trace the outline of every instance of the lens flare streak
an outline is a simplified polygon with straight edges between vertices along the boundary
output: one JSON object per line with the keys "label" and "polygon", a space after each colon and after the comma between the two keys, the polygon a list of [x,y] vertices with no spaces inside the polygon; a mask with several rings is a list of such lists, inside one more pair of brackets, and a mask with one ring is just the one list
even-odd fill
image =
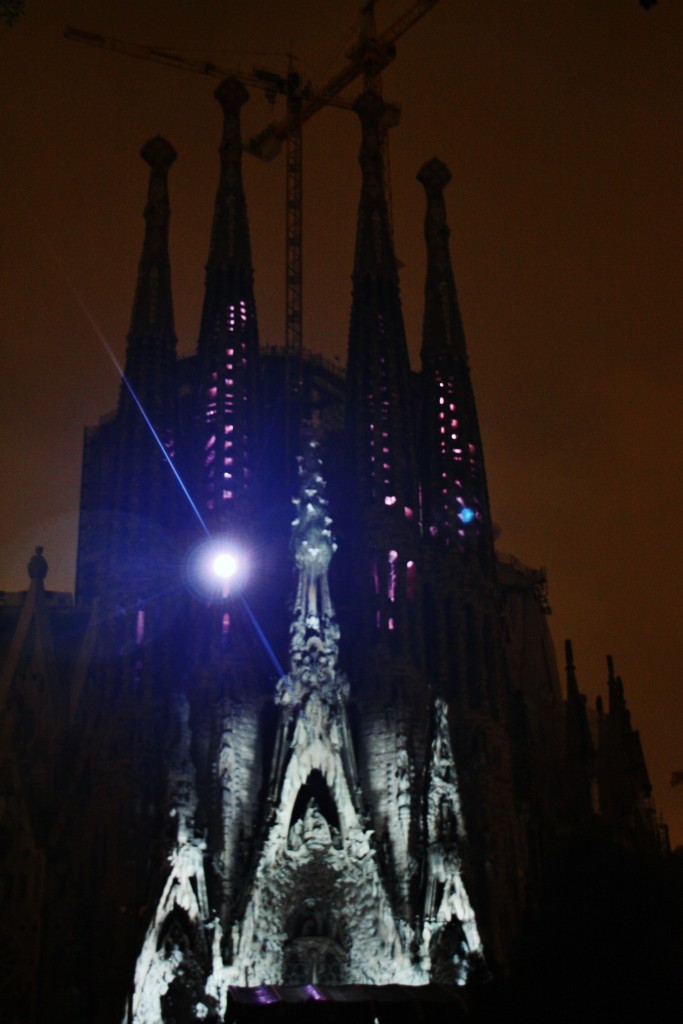
{"label": "lens flare streak", "polygon": [[243,595],[240,595],[241,600],[244,607],[261,642],[278,674],[278,678],[283,678],[285,674],[273,649],[266,637],[249,605]]}
{"label": "lens flare streak", "polygon": [[114,353],[91,313],[75,289],[71,286],[74,295],[81,309],[117,371],[120,378],[126,387],[164,457],[203,530],[207,537],[212,536],[198,508],[174,464],[167,450],[144,409],[135,391],[126,376]]}

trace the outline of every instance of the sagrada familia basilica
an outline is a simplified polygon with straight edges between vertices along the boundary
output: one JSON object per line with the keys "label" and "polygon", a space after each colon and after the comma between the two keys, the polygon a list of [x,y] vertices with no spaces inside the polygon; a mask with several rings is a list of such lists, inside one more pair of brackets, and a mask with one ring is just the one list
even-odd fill
{"label": "sagrada familia basilica", "polygon": [[225,119],[197,352],[181,359],[176,352],[168,244],[171,144],[156,136],[141,151],[150,171],[144,236],[118,408],[85,434],[76,597],[47,590],[47,559],[41,548],[31,557],[27,592],[2,595],[0,606],[0,873],[2,898],[3,1004],[15,1021],[223,1021],[238,993],[294,991],[384,990],[388,986],[460,986],[504,973],[527,917],[537,904],[547,852],[595,820],[626,849],[658,850],[661,840],[639,741],[610,661],[607,703],[588,709],[566,647],[566,685],[561,686],[548,629],[545,574],[495,551],[482,444],[450,254],[444,192],[451,174],[434,158],[417,173],[424,197],[427,264],[421,369],[410,370],[384,185],[380,137],[384,102],[372,91],[357,100],[361,174],[346,372],[311,354],[259,347],[240,130],[245,86],[229,78],[215,91]]}

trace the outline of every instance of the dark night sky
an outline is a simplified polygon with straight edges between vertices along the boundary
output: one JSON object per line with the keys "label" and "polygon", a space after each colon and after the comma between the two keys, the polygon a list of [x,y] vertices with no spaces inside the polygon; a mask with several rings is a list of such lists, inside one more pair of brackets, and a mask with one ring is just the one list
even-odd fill
{"label": "dark night sky", "polygon": [[[633,0],[443,0],[400,41],[397,61],[385,74],[385,95],[403,105],[402,121],[390,139],[396,240],[413,365],[418,363],[424,262],[422,238],[423,198],[414,173],[433,154],[448,162],[455,177],[447,193],[454,259],[484,440],[491,497],[502,549],[548,569],[555,643],[572,636],[580,683],[591,703],[605,688],[605,653],[613,654],[649,762],[657,803],[671,824],[674,842],[683,842],[683,789],[667,785],[672,769],[683,769],[681,669],[681,531],[676,517],[683,502],[683,358],[678,332],[681,315],[681,145],[683,3],[662,0],[647,13]],[[284,71],[289,48],[316,84],[337,70],[354,35],[359,0],[49,0],[26,0],[26,15],[10,30],[0,25],[0,138],[0,323],[5,369],[0,378],[0,466],[4,487],[0,556],[0,588],[24,589],[27,560],[36,542],[45,544],[53,589],[73,588],[82,429],[115,405],[118,381],[81,303],[122,359],[142,236],[147,170],[137,153],[145,140],[160,131],[180,154],[171,174],[172,255],[177,329],[182,353],[196,344],[220,138],[220,109],[211,95],[216,82],[63,40],[66,23],[249,70],[255,62]],[[358,127],[354,115],[327,108],[305,128],[305,345],[345,360],[358,173]],[[282,160],[266,165],[250,160],[245,168],[262,342],[282,343],[285,173]],[[272,117],[265,97],[256,93],[244,112],[245,135],[256,134]],[[376,11],[380,29],[404,11],[411,0],[382,0]]]}

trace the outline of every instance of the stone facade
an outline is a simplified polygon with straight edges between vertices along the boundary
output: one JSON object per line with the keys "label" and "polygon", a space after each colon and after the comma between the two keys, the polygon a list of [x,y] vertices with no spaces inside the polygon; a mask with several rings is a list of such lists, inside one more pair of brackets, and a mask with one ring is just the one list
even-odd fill
{"label": "stone facade", "polygon": [[[46,590],[47,565],[41,550],[30,560],[28,593],[2,596],[0,607],[0,838],[2,1001],[15,1021],[216,1021],[224,1019],[230,986],[451,984],[505,972],[526,916],[536,906],[547,851],[599,818],[615,840],[636,849],[659,848],[645,764],[619,681],[610,667],[608,708],[588,714],[567,648],[567,688],[563,697],[547,626],[544,575],[495,552],[482,445],[451,261],[443,191],[451,175],[437,159],[418,174],[426,196],[427,274],[421,372],[410,371],[381,163],[382,100],[369,92],[356,104],[362,130],[360,195],[347,376],[307,354],[293,397],[285,352],[259,349],[239,125],[244,87],[228,80],[216,91],[225,115],[221,165],[197,354],[176,357],[168,247],[168,172],[176,154],[165,140],[151,140],[142,152],[151,169],[145,235],[118,410],[86,434],[76,600]],[[208,581],[204,570],[223,543],[244,572]]]}

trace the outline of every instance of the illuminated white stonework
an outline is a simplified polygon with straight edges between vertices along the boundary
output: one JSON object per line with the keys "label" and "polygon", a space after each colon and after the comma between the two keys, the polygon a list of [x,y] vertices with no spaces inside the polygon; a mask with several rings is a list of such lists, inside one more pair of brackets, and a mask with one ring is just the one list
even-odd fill
{"label": "illuminated white stonework", "polygon": [[329,594],[327,571],[335,547],[322,491],[324,486],[314,448],[309,450],[302,466],[302,487],[292,531],[299,579],[290,642],[290,672],[278,683],[277,696],[281,717],[271,789],[276,811],[266,835],[244,917],[233,925],[234,960],[228,971],[231,983],[244,985],[315,982],[384,984],[394,982],[417,985],[427,980],[410,956],[414,935],[409,925],[394,916],[378,867],[371,831],[361,817],[359,785],[346,713],[348,683],[337,666],[339,632]]}
{"label": "illuminated white stonework", "polygon": [[[375,739],[375,761],[384,758],[384,774],[390,781],[378,815],[389,820],[393,863],[405,872],[391,887],[380,861],[358,773],[347,715],[349,684],[338,666],[339,631],[330,597],[327,572],[335,548],[316,448],[311,444],[301,464],[301,488],[292,532],[298,579],[290,641],[290,668],[275,690],[279,717],[268,795],[269,808],[259,831],[253,813],[257,787],[257,718],[245,704],[225,698],[217,709],[222,737],[216,763],[223,826],[221,855],[213,858],[222,906],[210,907],[205,874],[206,843],[197,837],[195,779],[191,756],[190,717],[186,703],[179,707],[180,737],[170,781],[178,840],[170,860],[170,874],[137,964],[133,1020],[139,1024],[154,1024],[165,1019],[165,1001],[190,998],[196,1019],[220,1020],[225,1012],[229,985],[298,984],[425,984],[434,979],[463,983],[473,962],[483,955],[475,918],[462,877],[462,856],[466,838],[444,701],[435,701],[432,743],[426,753],[428,779],[418,831],[422,838],[423,861],[420,865],[411,846],[411,799],[416,776],[403,729],[388,717]],[[236,854],[238,835],[247,833],[256,855],[246,879],[237,879]],[[396,908],[406,906],[410,877],[422,875],[424,905],[411,920]]]}
{"label": "illuminated white stonework", "polygon": [[458,789],[457,776],[449,732],[446,702],[439,698],[435,703],[435,726],[429,770],[429,784],[426,803],[427,860],[426,865],[427,882],[423,921],[423,953],[428,956],[433,944],[450,930],[456,943],[460,946],[461,958],[454,961],[455,975],[453,980],[461,984],[466,981],[472,955],[483,958],[483,950],[473,910],[463,880],[463,861],[462,856],[466,835]]}
{"label": "illuminated white stonework", "polygon": [[152,1024],[163,1020],[162,1000],[174,980],[182,970],[187,954],[188,931],[201,937],[210,916],[204,870],[204,843],[194,837],[194,820],[196,812],[195,774],[190,755],[189,709],[186,701],[178,706],[180,735],[169,777],[169,796],[172,816],[177,819],[177,844],[170,857],[170,872],[136,965],[133,1004],[133,1020],[139,1024]]}

